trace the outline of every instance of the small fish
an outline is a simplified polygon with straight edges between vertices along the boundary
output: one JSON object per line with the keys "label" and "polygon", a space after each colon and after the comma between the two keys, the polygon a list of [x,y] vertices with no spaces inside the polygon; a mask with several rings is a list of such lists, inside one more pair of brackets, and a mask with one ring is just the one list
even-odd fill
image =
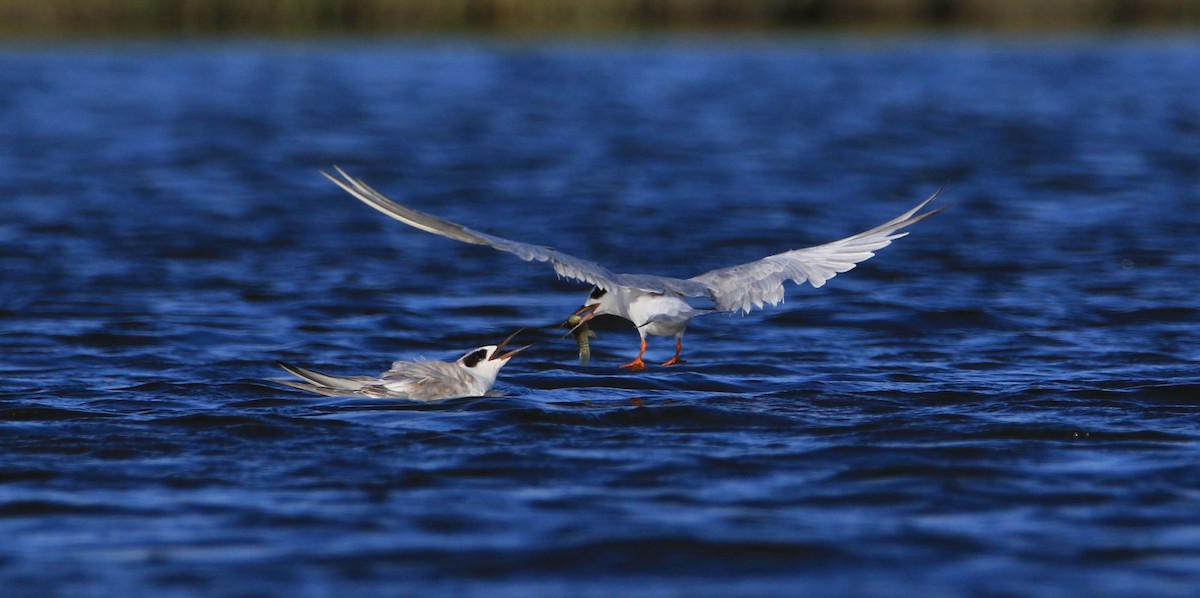
{"label": "small fish", "polygon": [[566,320],[566,325],[572,326],[571,334],[575,339],[579,348],[579,362],[581,366],[587,366],[590,361],[590,339],[597,337],[596,333],[590,329],[588,325],[580,315],[573,315]]}

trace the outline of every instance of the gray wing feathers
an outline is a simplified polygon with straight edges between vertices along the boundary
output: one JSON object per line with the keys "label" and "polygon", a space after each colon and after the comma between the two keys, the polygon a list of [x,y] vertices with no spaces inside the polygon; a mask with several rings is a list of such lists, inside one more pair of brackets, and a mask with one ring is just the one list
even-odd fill
{"label": "gray wing feathers", "polygon": [[616,280],[619,284],[625,287],[637,289],[648,292],[665,294],[670,293],[692,297],[703,297],[709,295],[709,290],[706,286],[691,279],[681,279],[652,275],[618,274]]}
{"label": "gray wing feathers", "polygon": [[789,251],[737,266],[713,270],[690,279],[706,286],[715,305],[720,311],[738,311],[747,313],[766,304],[775,305],[784,299],[783,283],[789,280],[797,284],[807,282],[818,288],[838,274],[851,270],[859,263],[872,257],[874,252],[909,233],[899,231],[944,209],[940,208],[918,215],[919,211],[940,194],[940,190],[912,209],[889,221],[874,228],[843,239],[822,245]]}
{"label": "gray wing feathers", "polygon": [[388,216],[421,230],[470,244],[483,245],[514,254],[526,261],[549,262],[559,276],[592,284],[610,291],[623,287],[653,293],[710,298],[718,310],[748,312],[766,304],[775,305],[784,299],[783,282],[789,280],[798,284],[808,282],[818,288],[837,274],[853,269],[857,264],[872,257],[875,252],[908,233],[897,231],[938,213],[943,207],[918,215],[921,209],[941,194],[940,190],[910,210],[881,225],[850,237],[822,245],[780,253],[751,263],[713,270],[687,280],[653,275],[616,274],[596,263],[569,255],[549,247],[521,243],[477,231],[398,204],[335,165],[339,178],[325,172],[321,173],[354,197]]}
{"label": "gray wing feathers", "polygon": [[334,166],[341,179],[322,170],[323,175],[360,201],[392,218],[421,230],[470,244],[483,245],[514,254],[526,261],[550,262],[558,276],[589,283],[608,290],[615,290],[620,286],[656,293],[672,292],[689,296],[703,296],[708,294],[708,288],[692,281],[649,275],[615,274],[597,263],[572,256],[549,247],[522,243],[483,233],[404,206],[390,199],[340,168]]}
{"label": "gray wing feathers", "polygon": [[328,396],[363,396],[375,398],[404,398],[421,401],[438,400],[447,398],[480,395],[487,391],[469,375],[450,363],[438,361],[421,361],[407,362],[401,361],[393,364],[390,370],[379,377],[363,376],[337,377],[281,362],[276,362],[277,366],[299,377],[302,381],[278,379],[272,381],[295,388]]}
{"label": "gray wing feathers", "polygon": [[389,371],[381,376],[382,385],[393,392],[403,394],[412,400],[436,400],[446,398],[479,395],[486,391],[475,388],[479,385],[471,376],[453,364],[441,361],[424,360],[420,361],[399,361],[394,363]]}
{"label": "gray wing feathers", "polygon": [[368,377],[337,377],[310,370],[283,362],[276,362],[277,366],[310,383],[312,387],[306,384],[285,380],[276,380],[281,383],[298,388],[328,394],[324,391],[357,391],[376,379]]}
{"label": "gray wing feathers", "polygon": [[352,393],[352,391],[333,389],[297,381],[282,379],[272,379],[273,382],[301,390],[327,396],[345,396]]}

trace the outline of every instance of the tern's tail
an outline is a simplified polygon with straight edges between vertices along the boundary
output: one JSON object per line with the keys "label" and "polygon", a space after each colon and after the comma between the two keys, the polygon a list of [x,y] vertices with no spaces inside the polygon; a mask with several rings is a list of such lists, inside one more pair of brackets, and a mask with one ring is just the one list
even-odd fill
{"label": "tern's tail", "polygon": [[366,385],[365,381],[356,379],[332,376],[282,362],[277,360],[276,365],[294,375],[312,384],[316,388],[311,388],[307,385],[281,380],[280,382],[299,388],[319,392],[334,390],[343,391],[359,391]]}

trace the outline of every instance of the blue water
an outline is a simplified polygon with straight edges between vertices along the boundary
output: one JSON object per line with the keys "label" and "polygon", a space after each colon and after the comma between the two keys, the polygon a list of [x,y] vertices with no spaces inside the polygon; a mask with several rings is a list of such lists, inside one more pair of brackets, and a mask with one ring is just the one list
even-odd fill
{"label": "blue water", "polygon": [[[585,42],[487,40],[77,43],[0,49],[0,585],[5,596],[241,596],[452,595],[1195,596],[1200,570],[1200,37],[990,40],[958,38],[695,39]],[[508,255],[420,233],[366,208],[319,176],[334,163],[408,203],[473,227],[596,259],[618,271],[687,275],[849,235],[890,218],[946,184],[945,211],[824,289],[790,287],[786,304],[747,316],[707,316],[688,328],[683,366],[630,373],[616,367],[636,354],[637,333],[624,321],[598,322],[592,366],[578,367],[572,342],[552,327],[579,305],[589,290]],[[534,346],[502,370],[497,396],[430,404],[312,396],[271,383],[279,359],[342,374],[377,374],[397,359],[453,357],[519,329]],[[670,339],[652,338],[647,362],[670,357]]]}

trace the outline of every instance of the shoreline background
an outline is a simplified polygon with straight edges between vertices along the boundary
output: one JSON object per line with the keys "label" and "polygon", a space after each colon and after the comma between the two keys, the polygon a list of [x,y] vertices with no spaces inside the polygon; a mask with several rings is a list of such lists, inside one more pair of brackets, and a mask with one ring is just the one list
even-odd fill
{"label": "shoreline background", "polygon": [[1200,0],[585,0],[255,0],[0,0],[0,37],[236,33],[282,35],[388,33],[484,32],[491,33],[599,33],[635,30],[812,30],[846,28],[899,29],[1062,30],[1067,29],[1200,28]]}

